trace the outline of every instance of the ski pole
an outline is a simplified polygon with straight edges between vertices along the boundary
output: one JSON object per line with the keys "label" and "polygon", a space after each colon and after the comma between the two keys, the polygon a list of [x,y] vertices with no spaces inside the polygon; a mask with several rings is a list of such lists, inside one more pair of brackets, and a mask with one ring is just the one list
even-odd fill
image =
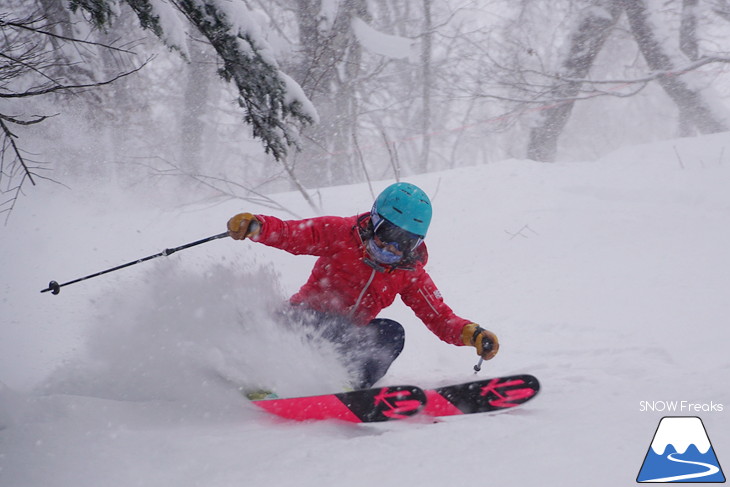
{"label": "ski pole", "polygon": [[482,362],[483,364],[484,358],[482,357],[481,356],[477,364],[474,365],[473,370],[475,371],[475,375],[481,370]]}
{"label": "ski pole", "polygon": [[214,240],[226,237],[230,234],[228,232],[224,232],[174,248],[166,249],[159,253],[133,261],[105,270],[92,274],[61,284],[54,280],[50,281],[48,287],[40,291],[42,293],[50,291],[55,295],[59,294],[61,287],[69,285],[92,278],[115,271],[156,258],[163,256],[167,256],[173,253]]}

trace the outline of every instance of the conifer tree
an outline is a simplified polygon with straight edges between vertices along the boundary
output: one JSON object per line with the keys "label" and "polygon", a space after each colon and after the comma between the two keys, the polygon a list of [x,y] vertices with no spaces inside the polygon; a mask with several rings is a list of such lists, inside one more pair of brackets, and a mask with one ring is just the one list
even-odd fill
{"label": "conifer tree", "polygon": [[[270,48],[248,10],[241,4],[218,0],[181,0],[172,4],[211,44],[221,61],[220,75],[226,80],[234,83],[239,93],[238,102],[245,111],[244,122],[252,126],[253,136],[263,141],[265,151],[279,160],[287,155],[289,147],[297,145],[298,125],[313,123],[317,116],[313,107],[293,80],[280,70]],[[123,0],[136,14],[143,28],[150,30],[171,48],[185,52],[184,46],[177,45],[174,36],[164,30],[161,18],[163,12],[169,14],[170,4],[155,0]],[[113,0],[71,0],[70,7],[73,11],[82,10],[88,13],[92,22],[101,29],[111,22],[113,15]]]}

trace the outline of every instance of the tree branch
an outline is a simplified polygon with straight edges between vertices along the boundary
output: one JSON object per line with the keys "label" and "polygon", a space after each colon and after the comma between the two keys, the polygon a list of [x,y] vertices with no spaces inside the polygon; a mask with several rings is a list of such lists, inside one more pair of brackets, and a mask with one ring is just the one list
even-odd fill
{"label": "tree branch", "polygon": [[[184,170],[177,165],[164,159],[158,158],[171,169],[166,170],[145,164],[145,166],[154,171],[159,175],[170,176],[181,176],[189,178],[221,194],[229,197],[243,200],[269,208],[281,211],[289,214],[296,218],[302,218],[297,213],[279,203],[274,199],[259,192],[252,188],[226,178],[196,173]],[[308,195],[304,194],[305,198],[311,206],[312,202]],[[243,190],[243,195],[235,190]]]}
{"label": "tree branch", "polygon": [[35,186],[36,184],[32,176],[32,174],[21,153],[18,147],[15,142],[16,135],[12,133],[5,122],[6,117],[0,115],[0,128],[5,135],[11,146],[16,158],[22,167],[25,174],[33,185]]}
{"label": "tree branch", "polygon": [[26,22],[4,21],[0,15],[0,27],[7,26],[26,30],[58,39],[75,43],[95,46],[127,54],[135,54],[134,52],[102,43],[75,38],[65,36],[48,31],[29,26],[38,20],[30,20]]}
{"label": "tree branch", "polygon": [[86,88],[98,87],[108,85],[120,79],[135,73],[139,71],[147,65],[154,57],[154,55],[145,61],[138,67],[130,71],[122,73],[112,78],[105,81],[90,83],[71,85],[57,85],[46,88],[27,91],[20,93],[0,93],[0,98],[18,98],[36,96],[42,95],[65,90],[76,90]]}

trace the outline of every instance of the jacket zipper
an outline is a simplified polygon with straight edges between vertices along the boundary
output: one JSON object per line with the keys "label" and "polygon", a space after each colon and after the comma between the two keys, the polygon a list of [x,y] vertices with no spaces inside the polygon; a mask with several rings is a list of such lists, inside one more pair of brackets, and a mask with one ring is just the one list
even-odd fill
{"label": "jacket zipper", "polygon": [[377,270],[373,268],[370,276],[367,282],[363,288],[351,310],[348,314],[348,319],[352,319],[355,313],[361,302],[361,301],[368,289],[374,279]]}

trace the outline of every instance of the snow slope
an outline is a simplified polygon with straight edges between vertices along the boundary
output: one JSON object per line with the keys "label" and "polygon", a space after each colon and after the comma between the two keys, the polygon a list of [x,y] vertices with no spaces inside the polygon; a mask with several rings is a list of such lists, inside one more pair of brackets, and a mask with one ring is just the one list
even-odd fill
{"label": "snow slope", "polygon": [[[436,424],[416,421],[365,426],[335,423],[290,424],[267,416],[241,398],[232,384],[271,384],[286,394],[310,394],[336,389],[343,377],[329,350],[307,350],[296,335],[276,334],[266,313],[302,284],[313,261],[253,244],[224,239],[65,288],[56,296],[38,293],[52,279],[63,282],[223,231],[226,220],[239,210],[266,211],[240,202],[178,206],[158,203],[155,197],[103,186],[88,193],[55,188],[24,198],[0,234],[1,275],[0,284],[0,487],[162,486],[469,485],[531,486],[562,485],[616,486],[633,484],[663,411],[641,412],[640,401],[685,401],[695,404],[723,404],[724,411],[676,411],[702,417],[721,464],[730,464],[730,360],[726,351],[730,332],[730,136],[722,134],[624,149],[597,162],[545,164],[516,160],[411,178],[433,197],[435,218],[429,237],[430,273],[455,311],[498,332],[503,346],[498,357],[484,366],[481,376],[526,372],[537,375],[544,386],[538,399],[511,413],[452,418]],[[474,350],[446,345],[429,333],[401,303],[383,313],[406,325],[407,347],[382,383],[414,383],[427,386],[473,379]],[[366,185],[322,189],[322,204],[328,214],[350,214],[368,209],[373,199]],[[296,193],[273,196],[304,217],[313,215]]]}

